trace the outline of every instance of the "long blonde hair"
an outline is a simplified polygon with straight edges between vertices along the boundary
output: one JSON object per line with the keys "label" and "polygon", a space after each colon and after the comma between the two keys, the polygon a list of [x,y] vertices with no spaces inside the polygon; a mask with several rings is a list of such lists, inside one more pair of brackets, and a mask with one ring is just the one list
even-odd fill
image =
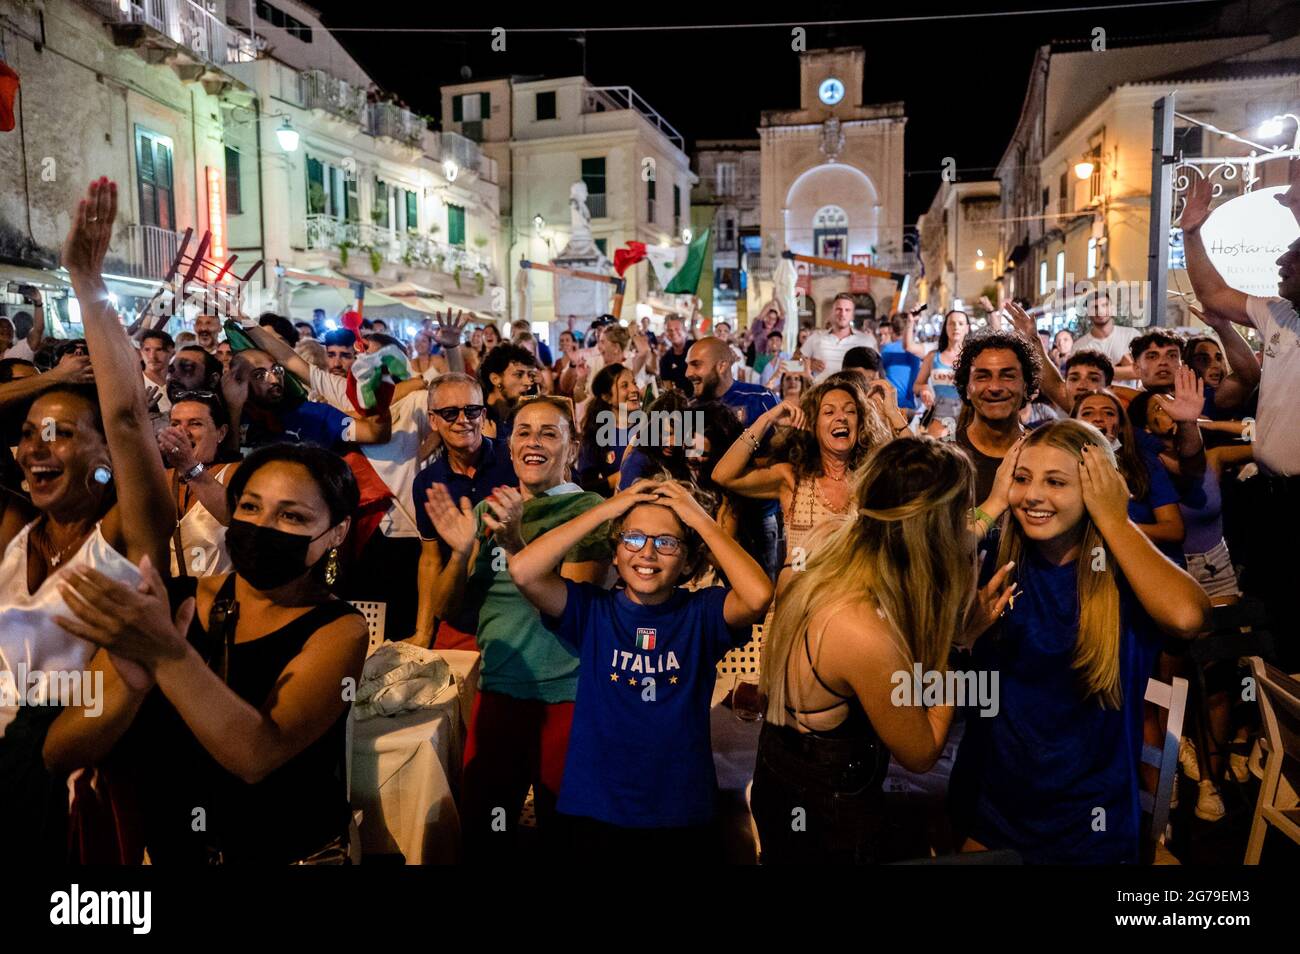
{"label": "long blonde hair", "polygon": [[[1096,696],[1103,706],[1118,709],[1122,702],[1120,679],[1120,600],[1116,566],[1102,536],[1085,510],[1082,520],[1084,527],[1076,571],[1079,606],[1079,623],[1071,667],[1079,672],[1081,689],[1085,696]],[[1103,434],[1094,426],[1078,420],[1062,419],[1047,424],[1032,432],[1023,445],[1024,449],[1038,445],[1054,447],[1081,461],[1083,448],[1089,445],[1113,467],[1117,467],[1116,458]],[[1026,538],[1018,521],[1012,516],[1006,519],[999,546],[998,565],[1002,566],[1012,559],[1021,567]]]}
{"label": "long blonde hair", "polygon": [[792,652],[816,613],[873,601],[901,641],[900,649],[929,671],[944,671],[951,644],[964,624],[975,595],[974,539],[966,525],[974,494],[974,471],[967,457],[957,448],[926,437],[897,439],[874,450],[860,470],[853,492],[855,515],[827,537],[781,597],[769,632],[765,634],[760,685],[767,698],[767,718],[779,726],[785,718],[787,669]]}

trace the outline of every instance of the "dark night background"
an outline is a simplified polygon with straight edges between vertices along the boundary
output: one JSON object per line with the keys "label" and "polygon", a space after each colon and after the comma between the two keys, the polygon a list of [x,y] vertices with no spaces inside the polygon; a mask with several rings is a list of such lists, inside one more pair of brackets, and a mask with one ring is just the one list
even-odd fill
{"label": "dark night background", "polygon": [[[1050,12],[908,23],[807,27],[807,48],[860,45],[868,52],[863,102],[904,101],[906,105],[906,221],[912,226],[934,197],[942,157],[954,156],[960,179],[990,178],[1016,124],[1036,47],[1053,40],[1091,41],[1093,28],[1104,27],[1108,47],[1141,38],[1168,38],[1218,32],[1226,0],[1151,7],[1097,0],[1059,0],[1055,3],[985,0],[979,3],[824,3],[768,7],[728,4],[717,10],[669,4],[631,8],[580,2],[476,15],[455,10],[372,4],[362,8],[353,0],[311,0],[329,28],[507,28],[507,51],[492,52],[490,33],[340,32],[335,35],[382,87],[396,93],[417,113],[440,115],[439,86],[462,81],[462,67],[469,66],[473,78],[576,75],[584,72],[584,51],[576,33],[522,33],[513,28],[623,26],[787,22],[803,13],[808,21],[1021,10],[1090,5],[1108,9],[1066,14]],[[791,49],[791,27],[736,28],[586,33],[585,74],[595,85],[630,85],[685,136],[689,153],[696,139],[755,138],[761,110],[798,107],[798,57]]]}

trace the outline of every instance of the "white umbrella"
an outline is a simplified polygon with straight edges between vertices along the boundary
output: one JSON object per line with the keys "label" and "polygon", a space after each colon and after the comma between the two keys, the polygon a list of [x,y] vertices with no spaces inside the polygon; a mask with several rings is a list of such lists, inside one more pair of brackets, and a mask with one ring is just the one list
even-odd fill
{"label": "white umbrella", "polygon": [[785,316],[784,328],[785,350],[793,355],[797,346],[799,326],[799,315],[795,292],[797,276],[793,261],[782,257],[775,271],[773,281],[774,285],[773,296],[782,309]]}

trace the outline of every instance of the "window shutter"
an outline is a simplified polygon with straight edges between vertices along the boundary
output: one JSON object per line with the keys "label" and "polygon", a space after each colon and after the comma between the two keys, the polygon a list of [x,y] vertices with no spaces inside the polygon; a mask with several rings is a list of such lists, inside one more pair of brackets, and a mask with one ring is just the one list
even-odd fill
{"label": "window shutter", "polygon": [[459,122],[463,121],[463,115],[462,96],[453,96],[452,100],[453,114],[452,118],[453,122]]}

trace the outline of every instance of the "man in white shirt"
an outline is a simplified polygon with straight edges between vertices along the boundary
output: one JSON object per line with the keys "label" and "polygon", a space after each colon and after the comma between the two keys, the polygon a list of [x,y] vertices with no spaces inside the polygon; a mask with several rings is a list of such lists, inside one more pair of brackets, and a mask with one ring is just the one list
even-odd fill
{"label": "man in white shirt", "polygon": [[39,289],[34,286],[24,284],[19,287],[18,292],[32,307],[32,313],[21,311],[14,313],[12,322],[8,319],[0,319],[0,358],[14,358],[30,361],[34,360],[35,353],[40,347],[44,339],[45,326],[43,296]]}
{"label": "man in white shirt", "polygon": [[[1272,614],[1284,671],[1293,672],[1300,663],[1300,620],[1295,599],[1295,541],[1300,535],[1300,389],[1300,237],[1293,240],[1277,261],[1279,268],[1278,297],[1260,298],[1229,287],[1208,257],[1200,231],[1209,214],[1212,189],[1206,180],[1194,178],[1180,223],[1183,231],[1188,277],[1204,310],[1258,331],[1264,345],[1257,411],[1253,432],[1242,436],[1253,439],[1254,457],[1263,472],[1261,479],[1266,495],[1255,518],[1267,522],[1267,530],[1254,537],[1260,552],[1252,569]],[[1300,226],[1300,162],[1291,162],[1290,190],[1277,196],[1280,203],[1290,209]]]}
{"label": "man in white shirt", "polygon": [[1140,329],[1115,325],[1110,298],[1105,291],[1095,291],[1085,297],[1083,307],[1090,320],[1090,326],[1086,334],[1080,336],[1074,343],[1071,354],[1086,350],[1095,350],[1105,354],[1114,367],[1114,380],[1119,381],[1130,380],[1138,377],[1130,352],[1131,342],[1141,334]]}
{"label": "man in white shirt", "polygon": [[860,346],[877,349],[875,336],[868,333],[853,331],[853,320],[855,305],[853,297],[847,293],[840,293],[834,298],[831,316],[826,329],[815,332],[808,337],[801,350],[817,382],[842,369],[844,356],[851,348]]}

